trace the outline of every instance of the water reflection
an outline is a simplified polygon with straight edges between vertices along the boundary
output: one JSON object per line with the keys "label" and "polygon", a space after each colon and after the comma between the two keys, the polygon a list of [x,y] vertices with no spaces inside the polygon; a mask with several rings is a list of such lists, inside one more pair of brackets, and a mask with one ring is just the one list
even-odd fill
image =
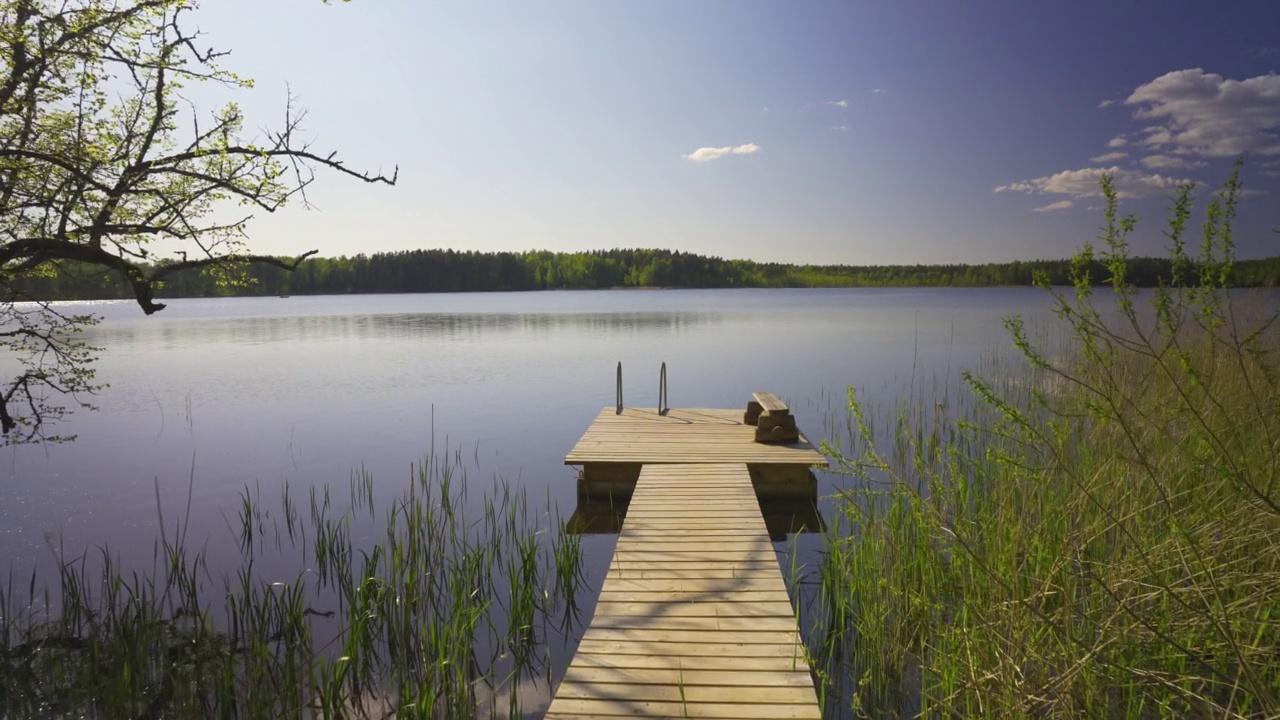
{"label": "water reflection", "polygon": [[[826,528],[817,504],[816,490],[810,498],[757,498],[771,542],[785,542],[789,534],[804,533],[822,533]],[[600,535],[619,534],[623,526],[629,504],[629,498],[608,501],[580,496],[574,512],[565,523],[566,531],[580,535]]]}
{"label": "water reflection", "polygon": [[273,344],[285,342],[416,341],[471,342],[497,340],[514,335],[543,336],[556,335],[627,336],[681,332],[723,324],[729,316],[718,312],[593,312],[589,313],[414,313],[278,316],[215,318],[178,322],[104,324],[85,333],[92,342],[112,346],[140,343],[157,343],[167,347],[188,346],[193,343]]}
{"label": "water reflection", "polygon": [[[996,289],[967,291],[939,290],[582,292],[180,300],[150,319],[128,302],[93,306],[106,319],[86,332],[86,339],[103,349],[97,375],[111,386],[93,399],[102,411],[77,413],[64,427],[81,439],[63,446],[5,449],[0,465],[0,556],[9,557],[21,576],[46,556],[45,533],[62,534],[69,547],[148,547],[155,531],[156,485],[169,497],[192,491],[202,536],[225,532],[222,514],[246,482],[275,492],[286,479],[311,484],[344,483],[353,467],[363,467],[379,478],[402,478],[406,464],[422,453],[434,431],[484,446],[496,471],[569,510],[576,504],[575,482],[563,469],[564,456],[601,407],[615,402],[614,366],[623,359],[628,403],[653,405],[661,362],[670,368],[670,400],[675,407],[737,407],[751,389],[766,388],[791,401],[801,428],[816,432],[829,404],[842,410],[848,385],[858,385],[870,403],[891,401],[909,374],[956,373],[1003,334],[998,317],[1014,308],[1028,312],[1043,301],[1035,290]],[[830,495],[837,483],[820,474],[817,497]]]}
{"label": "water reflection", "polygon": [[[237,553],[217,550],[245,484],[276,498],[287,479],[302,488],[344,487],[354,466],[385,480],[390,503],[409,463],[432,446],[435,434],[478,443],[488,468],[562,509],[575,506],[576,483],[562,461],[601,407],[614,403],[614,363],[626,362],[626,399],[640,406],[655,403],[659,363],[671,366],[671,403],[678,407],[738,407],[748,392],[764,387],[787,399],[810,438],[845,445],[851,429],[846,390],[852,384],[871,411],[892,413],[905,395],[956,405],[954,382],[961,368],[985,372],[980,361],[992,347],[1009,345],[1000,317],[1021,311],[1033,329],[1047,317],[1047,296],[1036,289],[912,290],[584,292],[181,300],[151,319],[127,302],[93,306],[106,320],[85,335],[103,350],[98,376],[112,386],[94,399],[101,413],[78,413],[66,427],[82,439],[63,446],[6,449],[0,457],[0,553],[18,579],[51,556],[44,538],[58,537],[73,555],[101,545],[122,549],[123,566],[149,568],[161,495],[166,517],[181,516],[192,497],[192,537],[210,544],[209,565],[215,574],[236,567]],[[848,477],[819,472],[816,494],[788,508],[762,503],[771,538],[804,528],[791,542],[802,619],[818,598],[813,572],[823,550],[817,506],[838,517],[830,497],[850,486]],[[625,508],[577,503],[573,522],[583,535],[586,618],[607,569]],[[551,662],[560,674],[571,651]],[[1274,293],[1260,301],[1270,308],[1280,301]]]}
{"label": "water reflection", "polygon": [[[671,368],[671,403],[677,407],[738,407],[751,390],[766,388],[790,401],[799,425],[819,440],[827,413],[844,410],[847,386],[858,385],[869,402],[891,403],[911,376],[952,375],[1005,336],[998,319],[1006,312],[1043,305],[1036,291],[997,289],[970,291],[681,291],[646,293],[559,293],[176,300],[165,312],[147,319],[129,304],[102,306],[103,323],[86,331],[88,341],[104,348],[98,374],[112,386],[96,399],[103,411],[77,414],[66,428],[82,440],[57,447],[8,449],[0,468],[0,553],[21,578],[49,556],[44,534],[62,537],[73,554],[102,544],[121,549],[121,567],[149,567],[159,500],[163,496],[166,517],[179,516],[192,496],[191,537],[210,543],[209,564],[215,574],[237,567],[236,553],[218,550],[245,484],[275,498],[289,479],[300,488],[344,487],[354,466],[379,478],[391,503],[408,463],[431,446],[436,433],[479,445],[486,467],[566,511],[576,504],[576,482],[563,466],[564,457],[601,407],[614,403],[614,366],[623,359],[628,402],[651,406],[662,361]],[[813,505],[829,510],[840,479],[820,473],[815,491],[783,508],[768,502],[761,506],[772,539],[803,529],[793,540],[800,566],[816,566],[822,522]],[[606,505],[576,507],[587,581],[582,612],[588,618],[613,552],[613,539],[601,533],[618,531],[626,510]],[[553,676],[562,672],[571,651],[552,658]],[[479,518],[478,493],[468,514]]]}

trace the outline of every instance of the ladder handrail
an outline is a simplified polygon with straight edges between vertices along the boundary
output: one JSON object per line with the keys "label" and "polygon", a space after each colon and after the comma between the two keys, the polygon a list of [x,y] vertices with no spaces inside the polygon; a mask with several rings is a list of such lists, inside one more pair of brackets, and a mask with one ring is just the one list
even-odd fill
{"label": "ladder handrail", "polygon": [[617,365],[616,407],[616,414],[622,414],[624,405],[623,404],[623,391],[622,368],[622,363],[620,360]]}
{"label": "ladder handrail", "polygon": [[660,383],[658,405],[658,415],[666,415],[669,410],[669,406],[667,400],[667,372],[666,363],[662,362],[660,372]]}

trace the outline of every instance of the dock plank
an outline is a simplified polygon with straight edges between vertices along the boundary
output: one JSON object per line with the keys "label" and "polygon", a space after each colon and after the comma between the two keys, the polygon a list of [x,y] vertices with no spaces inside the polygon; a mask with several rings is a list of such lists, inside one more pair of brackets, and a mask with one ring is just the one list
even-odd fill
{"label": "dock plank", "polygon": [[644,685],[670,685],[734,687],[812,687],[812,679],[808,673],[786,671],[780,672],[775,669],[749,670],[703,670],[672,668],[624,668],[584,664],[569,670],[564,681],[576,683],[598,683]]}
{"label": "dock plank", "polygon": [[[755,442],[755,427],[743,423],[742,410],[706,409],[672,409],[662,416],[654,409],[627,408],[619,415],[613,406],[602,410],[566,458],[566,464],[575,465],[587,463],[638,463],[647,464],[684,463],[716,463],[764,465],[828,466],[827,459],[802,434],[799,442],[774,445]],[[704,483],[725,476],[725,471],[717,471],[699,480]],[[684,478],[664,478],[658,482],[678,483]]]}
{"label": "dock plank", "polygon": [[789,676],[794,673],[801,673],[806,677],[810,677],[806,667],[797,664],[792,657],[695,656],[675,657],[660,655],[639,655],[596,653],[580,650],[574,659],[574,664],[569,668],[569,672],[584,668],[660,670],[672,670],[681,672],[712,671],[740,674],[766,672],[776,676]]}
{"label": "dock plank", "polygon": [[602,600],[596,604],[595,617],[615,616],[626,617],[718,617],[722,618],[735,617],[781,617],[794,618],[794,611],[789,599],[784,601],[772,602],[736,603],[699,602],[695,603],[679,602],[665,602],[660,600],[634,601]]}
{"label": "dock plank", "polygon": [[566,718],[601,717],[694,718],[756,719],[771,720],[821,718],[815,701],[811,710],[804,705],[756,704],[747,702],[729,703],[719,703],[669,702],[625,699],[625,692],[620,692],[623,698],[610,698],[591,700],[572,698],[556,699],[546,717],[550,720],[562,720]]}
{"label": "dock plank", "polygon": [[821,714],[789,596],[754,493],[747,465],[740,459],[735,463],[643,465],[593,617],[545,717],[560,720],[600,717],[819,718]]}

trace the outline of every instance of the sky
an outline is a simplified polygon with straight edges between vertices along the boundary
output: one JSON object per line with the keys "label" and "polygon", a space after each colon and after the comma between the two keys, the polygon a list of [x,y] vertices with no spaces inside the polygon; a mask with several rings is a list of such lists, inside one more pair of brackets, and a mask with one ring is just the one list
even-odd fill
{"label": "sky", "polygon": [[1115,175],[1123,209],[1141,217],[1132,245],[1135,254],[1162,255],[1168,200],[1180,181],[1196,181],[1201,204],[1227,177],[1237,156],[1247,156],[1235,238],[1239,257],[1280,255],[1280,111],[1280,1],[1009,0],[838,2],[791,0],[425,2],[421,0],[205,0],[191,18],[209,46],[231,50],[224,66],[257,82],[249,92],[200,87],[193,96],[203,110],[232,98],[244,108],[251,128],[279,127],[289,92],[307,109],[306,136],[358,169],[400,171],[396,187],[372,186],[329,172],[308,190],[313,210],[297,206],[253,220],[248,230],[254,251],[289,254],[315,249],[329,256],[424,248],[503,251],[652,247],[764,261],[861,264],[987,262],[1067,257],[1098,236],[1102,221],[1096,180],[1107,170]]}

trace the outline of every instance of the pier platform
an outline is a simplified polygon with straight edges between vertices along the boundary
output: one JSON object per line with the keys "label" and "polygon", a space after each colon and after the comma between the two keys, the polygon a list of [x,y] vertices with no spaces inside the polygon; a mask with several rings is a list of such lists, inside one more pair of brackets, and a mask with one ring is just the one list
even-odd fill
{"label": "pier platform", "polygon": [[640,473],[595,612],[546,716],[550,720],[614,717],[683,718],[821,718],[821,712],[775,551],[769,540],[745,463],[669,463],[646,465]]}
{"label": "pier platform", "polygon": [[745,422],[743,410],[715,409],[673,409],[661,414],[656,408],[625,408],[620,414],[613,408],[604,408],[564,460],[566,464],[582,466],[578,489],[580,497],[598,499],[629,497],[639,478],[641,466],[651,464],[690,463],[741,463],[747,465],[757,496],[763,500],[813,497],[815,485],[810,468],[827,466],[827,458],[801,434],[797,443],[768,444],[755,441],[756,427]]}
{"label": "pier platform", "polygon": [[788,408],[771,393],[755,393],[746,410],[604,408],[566,458],[566,464],[580,465],[579,503],[604,500],[625,508],[618,540],[593,616],[546,716],[550,720],[621,717],[670,718],[821,718],[821,711],[791,602],[760,506],[768,499],[816,500],[812,467],[825,467],[828,461],[797,429]]}

